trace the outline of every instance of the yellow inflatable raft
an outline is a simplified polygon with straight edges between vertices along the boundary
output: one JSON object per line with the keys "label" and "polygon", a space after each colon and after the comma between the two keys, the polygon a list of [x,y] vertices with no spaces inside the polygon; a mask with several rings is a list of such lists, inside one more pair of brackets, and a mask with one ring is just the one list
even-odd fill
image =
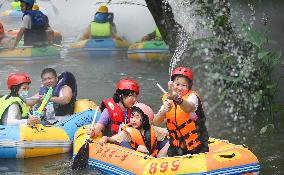
{"label": "yellow inflatable raft", "polygon": [[170,54],[169,49],[165,42],[163,41],[158,41],[152,40],[154,41],[148,41],[138,42],[133,44],[129,46],[127,53],[128,54],[128,58],[134,60],[147,61],[162,60],[166,60],[170,58]]}
{"label": "yellow inflatable raft", "polygon": [[109,37],[110,38],[90,39],[75,42],[70,44],[70,48],[68,49],[68,53],[78,57],[85,57],[87,56],[92,58],[96,58],[100,57],[101,58],[122,56],[126,56],[126,52],[129,45],[129,43],[125,40],[119,37],[115,38]]}
{"label": "yellow inflatable raft", "polygon": [[[100,139],[98,137],[94,142],[90,144],[88,165],[94,168],[102,171],[108,174],[125,175],[157,175],[164,174],[171,175],[175,174],[210,175],[224,174],[229,175],[257,175],[259,171],[260,166],[256,156],[245,146],[232,144],[227,141],[210,138],[209,143],[209,147],[210,151],[208,153],[204,153],[193,155],[189,155],[173,157],[158,158],[154,158],[142,153],[135,151],[113,144],[108,144],[101,146],[96,142]],[[75,133],[74,144],[74,156],[83,144],[84,144],[87,137],[83,126]]]}
{"label": "yellow inflatable raft", "polygon": [[7,62],[14,61],[12,62],[19,61],[28,61],[47,60],[51,60],[60,58],[60,52],[58,48],[52,46],[40,47],[20,46],[16,48],[11,50],[10,49],[0,48],[0,62]]}
{"label": "yellow inflatable raft", "polygon": [[77,100],[75,107],[76,113],[70,116],[66,116],[63,120],[51,126],[44,126],[40,124],[36,125],[35,127],[31,127],[26,125],[14,126],[10,126],[0,125],[0,158],[25,158],[32,157],[45,156],[64,153],[71,151],[73,142],[74,134],[78,128],[84,125],[91,123],[95,111],[91,110],[95,105],[93,101],[87,100]]}

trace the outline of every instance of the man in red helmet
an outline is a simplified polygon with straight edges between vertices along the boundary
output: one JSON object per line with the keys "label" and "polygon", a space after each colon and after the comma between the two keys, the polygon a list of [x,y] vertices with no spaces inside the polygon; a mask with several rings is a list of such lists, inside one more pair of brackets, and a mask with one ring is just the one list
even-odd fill
{"label": "man in red helmet", "polygon": [[28,120],[28,111],[25,102],[28,95],[29,85],[32,82],[27,74],[11,74],[8,78],[7,83],[9,91],[10,89],[10,93],[9,95],[5,95],[0,98],[0,124],[5,125],[13,125],[28,124],[33,125],[40,122],[39,118],[35,117],[30,117]]}
{"label": "man in red helmet", "polygon": [[114,135],[118,133],[121,129],[121,125],[124,124],[128,123],[130,118],[130,108],[136,103],[138,94],[139,94],[139,86],[137,82],[131,79],[121,79],[117,84],[115,93],[112,98],[107,99],[102,101],[101,108],[102,113],[101,114],[99,121],[95,124],[93,128],[88,129],[87,131],[91,136],[92,137],[96,137],[102,130],[104,135],[109,137]]}
{"label": "man in red helmet", "polygon": [[190,69],[183,67],[178,67],[172,72],[171,81],[172,81],[169,85],[169,92],[163,96],[163,104],[161,108],[154,118],[154,123],[158,125],[162,123],[166,119],[167,123],[166,123],[169,134],[170,139],[169,140],[170,146],[168,152],[168,156],[181,156],[187,154],[195,154],[209,151],[208,146],[208,138],[209,140],[207,129],[205,125],[205,117],[202,104],[199,95],[194,91],[190,89],[192,88],[193,74]]}

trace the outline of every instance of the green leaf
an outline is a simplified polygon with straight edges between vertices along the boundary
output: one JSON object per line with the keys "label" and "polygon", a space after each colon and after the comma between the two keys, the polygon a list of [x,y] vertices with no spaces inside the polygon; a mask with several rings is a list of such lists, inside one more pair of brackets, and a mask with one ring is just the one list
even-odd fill
{"label": "green leaf", "polygon": [[258,54],[258,58],[261,59],[262,59],[267,56],[270,52],[268,51],[263,51],[259,53]]}
{"label": "green leaf", "polygon": [[244,29],[246,33],[247,37],[246,39],[254,45],[258,47],[260,50],[261,48],[263,45],[263,44],[267,43],[267,40],[264,34],[258,32],[253,30],[249,27],[246,25],[245,24]]}
{"label": "green leaf", "polygon": [[269,54],[272,66],[273,65],[274,65],[280,62],[281,55],[281,51],[275,51],[277,52],[272,52]]}
{"label": "green leaf", "polygon": [[266,66],[271,67],[275,66],[276,64],[280,63],[281,53],[281,51],[270,52],[262,51],[264,52],[260,52],[258,55],[259,58]]}
{"label": "green leaf", "polygon": [[275,84],[267,84],[266,87],[267,89],[271,89],[275,88]]}
{"label": "green leaf", "polygon": [[275,131],[275,127],[274,124],[269,124],[267,125],[262,128],[261,127],[260,134],[270,134],[274,132]]}

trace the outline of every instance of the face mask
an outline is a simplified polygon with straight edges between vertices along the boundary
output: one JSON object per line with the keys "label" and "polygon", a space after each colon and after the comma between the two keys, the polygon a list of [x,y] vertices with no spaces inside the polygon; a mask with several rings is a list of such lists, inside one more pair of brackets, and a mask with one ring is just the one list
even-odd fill
{"label": "face mask", "polygon": [[28,96],[28,91],[22,91],[19,95],[20,99],[21,98],[24,102]]}

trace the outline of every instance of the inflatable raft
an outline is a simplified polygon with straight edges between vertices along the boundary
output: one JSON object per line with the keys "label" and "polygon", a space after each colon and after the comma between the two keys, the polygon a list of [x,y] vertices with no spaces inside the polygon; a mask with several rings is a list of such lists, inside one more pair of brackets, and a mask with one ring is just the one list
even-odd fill
{"label": "inflatable raft", "polygon": [[[257,158],[245,145],[235,145],[226,141],[210,138],[209,143],[209,148],[211,150],[207,153],[203,153],[194,155],[188,155],[172,157],[156,158],[151,157],[145,154],[112,144],[107,144],[103,146],[99,145],[95,140],[90,144],[88,164],[89,166],[108,174],[121,175],[144,175],[151,174],[157,175],[164,174],[171,175],[175,174],[210,175],[224,174],[229,175],[257,175],[260,169],[260,166]],[[83,144],[84,144],[87,137],[83,126],[75,133],[74,146],[74,157]],[[99,141],[99,138],[95,139]]]}
{"label": "inflatable raft", "polygon": [[125,40],[120,38],[103,38],[99,39],[89,39],[75,42],[70,44],[70,46],[68,50],[68,53],[72,53],[71,54],[79,57],[83,56],[83,57],[87,56],[88,57],[109,57],[126,56],[126,52],[128,47],[129,47],[129,43]]}
{"label": "inflatable raft", "polygon": [[128,49],[127,54],[129,59],[138,60],[148,61],[157,60],[162,60],[169,59],[170,57],[169,49],[165,42],[163,41],[143,41],[145,42],[140,42],[130,45],[130,47]]}
{"label": "inflatable raft", "polygon": [[39,47],[24,46],[20,46],[16,48],[11,50],[10,49],[0,48],[0,62],[21,61],[27,61],[46,60],[51,60],[60,58],[60,53],[58,48],[53,46]]}
{"label": "inflatable raft", "polygon": [[5,10],[7,11],[2,12],[1,16],[3,17],[12,18],[17,18],[22,19],[20,18],[24,15],[23,14],[21,10],[12,9],[8,9],[10,10]]}
{"label": "inflatable raft", "polygon": [[94,102],[87,99],[81,99],[76,101],[75,106],[74,112],[77,112],[70,116],[66,117],[61,121],[51,126],[44,126],[39,124],[34,127],[30,127],[26,125],[14,126],[8,126],[0,125],[0,158],[26,158],[31,157],[46,156],[56,154],[65,153],[71,151],[74,134],[78,128],[84,125],[91,123],[93,116],[95,112],[96,105]]}

